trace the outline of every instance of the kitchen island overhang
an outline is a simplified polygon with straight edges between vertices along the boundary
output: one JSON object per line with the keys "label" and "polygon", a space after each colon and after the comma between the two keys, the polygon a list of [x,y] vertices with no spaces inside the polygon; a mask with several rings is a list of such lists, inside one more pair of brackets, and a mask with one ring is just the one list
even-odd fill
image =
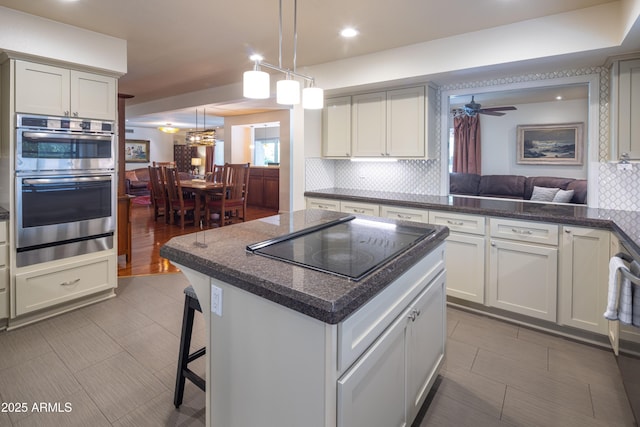
{"label": "kitchen island overhang", "polygon": [[310,209],[282,214],[217,229],[209,230],[173,238],[160,249],[160,255],[176,263],[329,324],[337,324],[355,311],[445,240],[450,230],[445,227],[373,217],[359,216],[383,224],[401,224],[435,230],[434,232],[358,281],[351,280],[256,255],[246,251],[246,246],[256,242],[270,239],[349,216],[343,213]]}
{"label": "kitchen island overhang", "polygon": [[[446,297],[445,240],[449,229],[441,227],[358,282],[245,252],[244,248],[248,244],[342,217],[341,213],[307,210],[234,225],[199,234],[197,245],[195,234],[174,238],[162,248],[161,254],[178,264],[193,286],[200,300],[207,329],[206,400],[206,425],[216,427],[245,427],[251,425],[271,427],[387,427],[391,425],[411,425],[420,412],[443,364],[446,338]],[[401,223],[373,218],[386,224]]]}

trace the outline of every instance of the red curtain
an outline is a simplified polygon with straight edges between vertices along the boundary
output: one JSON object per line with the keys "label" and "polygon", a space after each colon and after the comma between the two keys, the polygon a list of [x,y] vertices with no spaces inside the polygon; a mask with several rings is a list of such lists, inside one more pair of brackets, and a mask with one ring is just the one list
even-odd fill
{"label": "red curtain", "polygon": [[209,172],[213,172],[215,163],[214,160],[214,146],[206,146],[205,157],[205,174]]}
{"label": "red curtain", "polygon": [[480,115],[470,116],[463,114],[454,117],[454,144],[453,167],[453,172],[472,173],[481,174],[481,147],[480,124]]}

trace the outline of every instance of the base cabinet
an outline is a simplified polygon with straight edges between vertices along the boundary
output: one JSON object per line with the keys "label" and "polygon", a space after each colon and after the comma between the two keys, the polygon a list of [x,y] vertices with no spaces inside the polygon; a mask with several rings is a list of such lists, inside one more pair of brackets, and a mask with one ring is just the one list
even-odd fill
{"label": "base cabinet", "polygon": [[604,230],[564,226],[561,245],[559,323],[602,334],[607,334],[608,328],[608,322],[602,315],[606,310],[608,291],[608,263],[610,247],[609,237],[610,233]]}
{"label": "base cabinet", "polygon": [[445,274],[441,273],[414,301],[348,371],[338,382],[338,427],[407,426],[414,420],[432,385],[444,356],[445,338],[446,331],[445,322]]}
{"label": "base cabinet", "polygon": [[460,233],[450,233],[447,239],[447,269],[448,273],[447,286],[447,294],[453,297],[484,304],[485,264],[485,240],[484,236],[480,236]]}
{"label": "base cabinet", "polygon": [[[9,304],[9,273],[8,264],[7,223],[6,221],[0,221],[0,319],[7,319],[9,312]],[[2,328],[4,321],[0,322],[0,328]]]}

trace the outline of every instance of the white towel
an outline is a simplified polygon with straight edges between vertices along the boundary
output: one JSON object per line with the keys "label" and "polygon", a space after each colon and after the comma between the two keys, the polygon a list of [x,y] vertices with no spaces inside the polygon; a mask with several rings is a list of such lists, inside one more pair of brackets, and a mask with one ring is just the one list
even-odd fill
{"label": "white towel", "polygon": [[618,257],[611,257],[609,265],[609,270],[608,297],[607,308],[603,316],[609,320],[619,320],[627,324],[631,323],[632,319],[632,306],[631,283],[627,278],[622,275],[618,281],[618,270],[623,269],[629,271],[622,259]]}

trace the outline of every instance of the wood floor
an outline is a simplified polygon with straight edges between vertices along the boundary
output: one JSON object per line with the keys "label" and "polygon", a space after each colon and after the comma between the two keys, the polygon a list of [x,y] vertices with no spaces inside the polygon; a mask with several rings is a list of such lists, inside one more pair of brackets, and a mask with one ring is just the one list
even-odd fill
{"label": "wood floor", "polygon": [[[186,224],[184,231],[177,225],[169,225],[165,223],[164,217],[160,217],[156,223],[153,218],[153,210],[151,206],[132,204],[132,251],[131,260],[127,263],[124,255],[118,257],[118,277],[135,276],[162,273],[168,273],[181,271],[164,258],[160,257],[159,251],[163,244],[175,236],[192,233],[198,229],[194,226]],[[248,207],[247,220],[256,219],[276,214],[276,211]]]}

